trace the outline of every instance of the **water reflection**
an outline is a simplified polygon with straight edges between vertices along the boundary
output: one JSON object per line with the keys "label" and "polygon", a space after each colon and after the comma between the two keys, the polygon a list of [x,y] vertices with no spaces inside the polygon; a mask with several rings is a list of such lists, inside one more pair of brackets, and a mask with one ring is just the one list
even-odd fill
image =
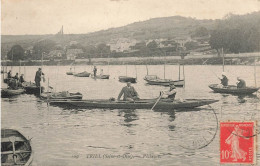
{"label": "water reflection", "polygon": [[135,124],[130,123],[132,122],[139,119],[136,113],[136,110],[123,109],[118,111],[118,116],[123,116],[124,118],[124,122],[126,122],[122,124],[125,126],[130,127],[137,125]]}

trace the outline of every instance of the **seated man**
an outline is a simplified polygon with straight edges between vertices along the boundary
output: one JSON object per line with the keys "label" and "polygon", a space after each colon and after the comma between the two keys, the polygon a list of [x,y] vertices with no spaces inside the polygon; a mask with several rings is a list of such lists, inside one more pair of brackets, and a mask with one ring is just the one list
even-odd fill
{"label": "seated man", "polygon": [[139,99],[138,94],[134,88],[133,86],[132,88],[130,81],[129,83],[128,81],[127,86],[123,87],[120,93],[119,94],[117,101],[118,100],[120,100],[121,96],[124,94],[123,100],[126,101],[133,101],[137,99]]}
{"label": "seated man", "polygon": [[224,73],[222,75],[222,79],[219,80],[221,80],[221,84],[225,87],[226,86],[228,86],[228,79]]}
{"label": "seated man", "polygon": [[170,84],[170,88],[169,91],[168,91],[163,92],[162,90],[161,95],[163,95],[162,98],[167,99],[169,99],[174,100],[177,92],[176,89],[176,87],[172,84]]}
{"label": "seated man", "polygon": [[238,77],[237,78],[238,82],[237,83],[237,88],[246,88],[246,82],[242,79]]}

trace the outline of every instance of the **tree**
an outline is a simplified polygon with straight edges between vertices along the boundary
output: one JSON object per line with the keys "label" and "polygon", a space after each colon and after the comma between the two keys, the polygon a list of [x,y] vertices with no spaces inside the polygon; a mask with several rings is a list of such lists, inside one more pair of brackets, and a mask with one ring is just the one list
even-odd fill
{"label": "tree", "polygon": [[8,51],[7,58],[10,60],[15,60],[13,61],[23,60],[24,58],[24,49],[19,45],[14,45],[9,52]]}
{"label": "tree", "polygon": [[154,49],[158,47],[157,43],[153,40],[153,41],[147,44],[147,47],[150,49]]}
{"label": "tree", "polygon": [[202,37],[210,35],[209,34],[208,29],[204,27],[200,27],[196,28],[194,32],[193,31],[191,37]]}
{"label": "tree", "polygon": [[48,53],[55,48],[56,43],[53,41],[48,39],[46,40],[42,40],[36,43],[35,44],[33,47],[33,48],[35,55],[35,59],[41,59],[42,54],[43,52]]}

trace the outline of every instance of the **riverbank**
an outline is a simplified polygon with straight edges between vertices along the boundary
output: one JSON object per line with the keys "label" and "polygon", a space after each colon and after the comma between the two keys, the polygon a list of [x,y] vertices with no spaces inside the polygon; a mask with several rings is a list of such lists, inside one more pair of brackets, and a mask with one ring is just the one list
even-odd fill
{"label": "riverbank", "polygon": [[[212,55],[193,54],[193,55],[184,56],[184,60],[179,56],[154,57],[134,57],[112,58],[92,58],[91,60],[87,59],[65,60],[44,60],[43,62],[39,60],[25,61],[20,61],[22,62],[16,61],[15,62],[9,61],[2,61],[1,64],[3,66],[38,66],[42,65],[49,66],[60,65],[58,66],[75,65],[122,65],[126,64],[131,65],[150,65],[173,64],[196,65],[220,65],[224,62],[222,56]],[[246,53],[242,54],[225,54],[225,64],[232,65],[254,65],[255,58],[257,62],[256,65],[260,65],[260,53]]]}

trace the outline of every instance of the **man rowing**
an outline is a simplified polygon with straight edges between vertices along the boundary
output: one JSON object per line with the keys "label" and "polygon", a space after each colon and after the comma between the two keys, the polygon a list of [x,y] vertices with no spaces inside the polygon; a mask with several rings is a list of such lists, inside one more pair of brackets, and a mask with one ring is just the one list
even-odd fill
{"label": "man rowing", "polygon": [[240,88],[246,88],[246,82],[242,79],[239,77],[237,77],[238,83],[237,81],[237,86],[238,90]]}
{"label": "man rowing", "polygon": [[123,98],[124,101],[133,101],[139,99],[138,94],[134,88],[135,87],[132,87],[130,82],[127,82],[127,86],[123,87],[121,91],[118,96],[118,99],[116,100],[120,100],[121,96],[124,95]]}
{"label": "man rowing", "polygon": [[170,89],[167,91],[161,91],[162,98],[167,99],[169,99],[174,100],[177,92],[176,90],[176,86],[175,88],[174,84],[170,84]]}

